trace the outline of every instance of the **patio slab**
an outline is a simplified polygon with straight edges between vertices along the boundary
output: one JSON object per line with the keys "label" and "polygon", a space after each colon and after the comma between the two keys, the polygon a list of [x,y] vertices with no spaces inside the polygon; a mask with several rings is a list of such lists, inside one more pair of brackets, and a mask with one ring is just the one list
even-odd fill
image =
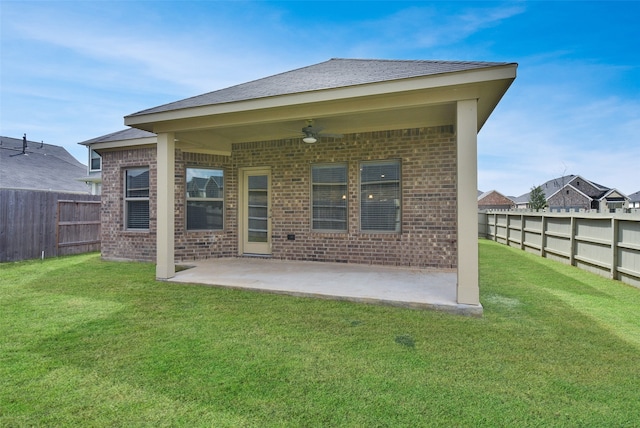
{"label": "patio slab", "polygon": [[178,272],[167,282],[201,284],[298,296],[344,300],[365,303],[393,305],[410,308],[438,310],[476,316],[482,315],[482,305],[465,305],[456,303],[456,291],[457,275],[455,271],[437,271],[422,269],[320,262],[306,262],[244,257],[212,259],[183,263],[190,268]]}

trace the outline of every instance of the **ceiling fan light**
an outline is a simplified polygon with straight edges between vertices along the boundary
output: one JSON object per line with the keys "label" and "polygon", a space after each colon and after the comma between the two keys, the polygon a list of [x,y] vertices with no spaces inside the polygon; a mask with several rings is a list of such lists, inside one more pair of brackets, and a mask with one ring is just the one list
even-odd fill
{"label": "ceiling fan light", "polygon": [[303,141],[304,142],[308,144],[312,144],[317,142],[317,140],[314,136],[308,135],[310,136],[306,136],[302,139]]}

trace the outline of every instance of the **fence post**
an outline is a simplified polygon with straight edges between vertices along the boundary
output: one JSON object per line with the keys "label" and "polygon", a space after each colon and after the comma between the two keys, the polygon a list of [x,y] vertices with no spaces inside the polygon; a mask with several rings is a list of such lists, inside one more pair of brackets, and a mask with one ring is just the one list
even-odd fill
{"label": "fence post", "polygon": [[[611,279],[621,281],[640,288],[640,271],[637,266],[640,255],[640,246],[638,239],[640,231],[640,209],[629,213],[591,213],[583,210],[579,212],[574,211],[553,213],[546,210],[535,213],[540,219],[541,229],[528,229],[533,233],[540,235],[540,256],[545,258],[549,256],[562,262],[588,270]],[[525,214],[520,211],[497,211],[491,213],[492,219],[487,222],[493,225],[493,235],[490,239],[506,245],[510,244],[509,237],[514,226],[512,222],[515,216],[520,216],[521,226],[521,248],[528,249],[524,224]],[[498,236],[498,221],[504,221],[505,236]],[[570,223],[567,231],[567,217],[569,217]],[[528,216],[533,216],[535,211],[530,211]],[[553,224],[550,231],[549,223]]]}
{"label": "fence post", "polygon": [[60,240],[60,236],[61,206],[61,201],[57,199],[56,208],[56,217],[54,221],[55,221],[55,254],[57,257],[58,253]]}
{"label": "fence post", "polygon": [[619,222],[615,215],[611,219],[611,231],[612,229],[611,238],[611,272],[610,270],[611,279],[618,279],[618,271],[617,267],[618,263],[618,234]]}
{"label": "fence post", "polygon": [[575,266],[576,242],[575,235],[576,237],[576,219],[574,215],[571,215],[570,222],[570,250],[569,263],[571,266]]}
{"label": "fence post", "polygon": [[546,257],[546,250],[545,252],[547,236],[546,234],[547,224],[547,218],[544,213],[541,213],[541,245],[540,256],[542,257]]}
{"label": "fence post", "polygon": [[520,218],[520,249],[523,250],[525,249],[525,232],[524,228],[525,224],[524,218],[524,214],[521,213]]}

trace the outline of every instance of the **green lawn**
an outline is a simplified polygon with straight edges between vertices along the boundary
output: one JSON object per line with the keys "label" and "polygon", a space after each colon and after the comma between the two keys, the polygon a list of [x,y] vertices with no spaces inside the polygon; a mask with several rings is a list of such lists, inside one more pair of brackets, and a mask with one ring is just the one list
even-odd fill
{"label": "green lawn", "polygon": [[593,427],[640,427],[640,290],[488,241],[480,241],[481,299],[485,309],[483,318],[416,310],[156,282],[151,264],[104,262],[95,254],[0,265],[0,426],[328,426]]}

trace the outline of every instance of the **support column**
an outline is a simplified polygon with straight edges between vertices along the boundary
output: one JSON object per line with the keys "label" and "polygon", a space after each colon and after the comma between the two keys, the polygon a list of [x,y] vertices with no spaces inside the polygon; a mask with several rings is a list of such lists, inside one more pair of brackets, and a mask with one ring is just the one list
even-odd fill
{"label": "support column", "polygon": [[457,262],[457,304],[479,305],[478,252],[477,194],[477,99],[457,101],[457,220],[458,257]]}
{"label": "support column", "polygon": [[159,133],[157,137],[157,188],[156,197],[157,205],[156,256],[156,279],[171,279],[175,274],[174,241],[175,229],[175,142],[173,133]]}

